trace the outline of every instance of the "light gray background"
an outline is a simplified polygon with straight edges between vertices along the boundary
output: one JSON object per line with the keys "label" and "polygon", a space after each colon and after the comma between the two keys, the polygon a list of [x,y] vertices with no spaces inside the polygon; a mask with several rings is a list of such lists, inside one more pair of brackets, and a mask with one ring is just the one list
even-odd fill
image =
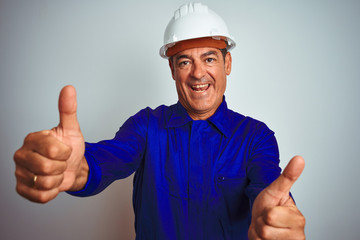
{"label": "light gray background", "polygon": [[[177,100],[174,82],[171,78],[166,60],[161,59],[158,54],[164,30],[173,13],[185,1],[100,1],[0,0],[0,159],[1,215],[0,239],[134,239],[133,216],[131,202],[132,178],[116,182],[98,196],[82,199],[60,194],[58,198],[45,205],[31,203],[15,193],[15,184],[13,154],[22,144],[23,139],[29,132],[52,128],[58,123],[57,100],[60,89],[67,84],[74,84],[78,93],[78,117],[86,140],[91,142],[113,137],[118,128],[127,118],[146,106],[156,107],[161,104],[174,104]],[[238,45],[233,51],[233,71],[228,80],[227,101],[232,109],[263,121],[277,133],[283,168],[294,154],[303,155],[306,161],[306,169],[292,189],[298,206],[307,219],[306,233],[308,239],[359,239],[359,184],[360,114],[359,104],[360,18],[360,1],[342,0],[247,0],[209,0],[204,2],[224,18]]]}

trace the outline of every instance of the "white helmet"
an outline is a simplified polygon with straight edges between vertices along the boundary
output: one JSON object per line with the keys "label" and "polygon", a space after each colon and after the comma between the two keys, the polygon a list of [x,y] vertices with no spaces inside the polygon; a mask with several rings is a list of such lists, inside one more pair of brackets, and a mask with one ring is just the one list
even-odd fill
{"label": "white helmet", "polygon": [[230,50],[235,47],[235,43],[233,39],[230,35],[227,27],[223,19],[213,11],[206,6],[199,3],[189,3],[183,5],[175,11],[174,16],[170,21],[167,26],[165,30],[164,37],[164,44],[160,50],[160,56],[167,59],[169,57],[166,55],[168,48],[173,46],[180,41],[198,38],[211,37],[215,39],[220,40],[220,38],[224,39],[227,45],[226,49]]}

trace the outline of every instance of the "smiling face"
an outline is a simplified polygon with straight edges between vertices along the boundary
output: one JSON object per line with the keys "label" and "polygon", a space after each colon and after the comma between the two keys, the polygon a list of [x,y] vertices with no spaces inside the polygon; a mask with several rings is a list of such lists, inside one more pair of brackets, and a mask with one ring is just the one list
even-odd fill
{"label": "smiling face", "polygon": [[229,52],[225,55],[225,60],[220,50],[216,48],[201,47],[184,50],[174,55],[171,61],[169,61],[173,79],[175,80],[179,101],[186,110],[191,118],[195,120],[205,120],[212,116],[222,102],[224,93],[226,88],[226,79],[231,71],[231,56]]}

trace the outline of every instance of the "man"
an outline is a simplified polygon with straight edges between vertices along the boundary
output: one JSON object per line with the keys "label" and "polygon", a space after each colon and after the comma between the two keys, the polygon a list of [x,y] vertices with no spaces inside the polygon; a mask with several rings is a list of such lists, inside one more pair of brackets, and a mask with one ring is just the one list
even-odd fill
{"label": "man", "polygon": [[17,188],[18,193],[31,201],[43,203],[50,201],[63,191],[76,196],[90,196],[100,192],[115,180],[126,177],[136,172],[134,179],[134,202],[136,239],[304,239],[305,219],[295,205],[289,193],[291,187],[303,170],[304,162],[301,157],[293,158],[280,176],[278,149],[274,134],[265,124],[229,110],[225,102],[226,77],[230,74],[232,61],[230,51],[235,45],[222,19],[202,4],[186,4],[176,11],[165,32],[164,45],[160,50],[160,55],[169,60],[172,76],[175,81],[179,100],[177,104],[170,106],[160,106],[154,110],[146,108],[127,120],[117,133],[114,139],[93,143],[85,143],[76,116],[76,92],[72,86],[67,86],[60,92],[59,103],[60,124],[53,129],[29,134],[25,139],[24,144],[14,155],[16,166]]}

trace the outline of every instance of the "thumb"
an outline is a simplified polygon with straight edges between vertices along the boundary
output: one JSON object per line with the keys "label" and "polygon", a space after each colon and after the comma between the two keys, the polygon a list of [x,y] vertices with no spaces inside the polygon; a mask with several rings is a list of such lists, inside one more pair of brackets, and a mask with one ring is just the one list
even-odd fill
{"label": "thumb", "polygon": [[79,124],[78,124],[76,112],[77,112],[77,108],[76,91],[74,87],[70,85],[68,85],[63,88],[60,93],[59,98],[58,106],[59,110],[60,120],[59,127],[70,130],[75,130],[79,129]]}
{"label": "thumb", "polygon": [[292,186],[294,184],[301,174],[305,166],[305,162],[303,158],[300,156],[294,156],[290,161],[280,176],[268,187],[270,191],[279,192],[288,194],[289,193]]}

